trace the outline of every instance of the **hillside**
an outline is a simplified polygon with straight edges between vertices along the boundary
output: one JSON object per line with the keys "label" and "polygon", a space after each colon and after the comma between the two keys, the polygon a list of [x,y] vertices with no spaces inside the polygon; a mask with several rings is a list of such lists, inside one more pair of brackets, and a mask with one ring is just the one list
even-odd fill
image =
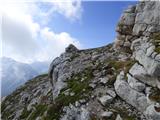
{"label": "hillside", "polygon": [[25,85],[18,89],[8,96],[2,102],[2,119],[5,120],[60,120],[160,120],[160,11],[160,2],[156,1],[148,1],[146,2],[140,2],[134,6],[129,6],[127,10],[124,11],[117,25],[116,32],[117,30],[117,36],[114,43],[102,47],[90,49],[82,50],[77,49],[74,45],[70,45],[66,48],[65,52],[51,62],[48,74],[42,75],[28,81]]}

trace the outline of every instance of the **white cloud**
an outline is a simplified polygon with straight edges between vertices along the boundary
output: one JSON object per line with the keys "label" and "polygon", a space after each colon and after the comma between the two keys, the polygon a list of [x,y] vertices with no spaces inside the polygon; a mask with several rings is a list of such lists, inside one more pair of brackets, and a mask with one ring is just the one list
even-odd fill
{"label": "white cloud", "polygon": [[[19,10],[24,13],[28,13],[33,16],[36,17],[43,19],[43,17],[46,17],[44,22],[49,20],[55,13],[56,12],[64,16],[69,20],[73,21],[76,20],[80,20],[82,12],[81,0],[2,0],[3,2],[1,3],[4,3],[0,5],[1,9],[3,9],[11,14],[11,13],[14,14],[16,13],[16,15],[18,10],[19,12]],[[48,5],[47,8],[43,9],[43,6],[40,5]]]}
{"label": "white cloud", "polygon": [[81,5],[81,1],[79,0],[61,0],[61,2],[58,2],[59,1],[57,0],[57,2],[54,2],[53,1],[53,6],[54,10],[55,10],[62,14],[66,16],[66,18],[70,19],[71,20],[76,20],[81,18],[82,9]]}
{"label": "white cloud", "polygon": [[[45,16],[45,20],[42,20],[41,22],[42,24],[46,24],[53,18],[54,20],[54,17],[53,17],[55,13],[58,13],[66,17],[69,21],[73,22],[79,20],[77,21],[81,20],[82,12],[83,11],[81,5],[81,0],[40,0],[42,1],[39,6],[34,6],[34,11],[37,11],[35,12],[40,14],[36,15],[38,14],[35,15],[40,18],[44,18]],[[45,9],[41,8],[41,4],[45,4],[48,5],[47,9]],[[33,11],[32,14],[34,13]]]}
{"label": "white cloud", "polygon": [[12,17],[5,14],[3,14],[2,19],[2,36],[4,40],[2,41],[8,45],[13,44],[18,45],[23,48],[25,48],[25,46],[27,46],[31,45],[30,47],[33,49],[32,46],[33,45],[34,47],[36,43],[36,40],[35,40],[38,34],[39,28],[40,30],[39,24],[33,22],[30,16],[29,15],[19,16],[18,16],[19,18],[15,17],[17,16]]}
{"label": "white cloud", "polygon": [[[31,4],[26,2],[26,3],[23,2],[19,4],[18,3],[14,3],[12,4],[8,3],[0,6],[2,9],[2,41],[3,43],[2,48],[3,56],[5,56],[13,58],[19,61],[26,62],[30,62],[36,60],[44,61],[46,60],[50,60],[57,56],[64,51],[64,48],[68,46],[70,43],[74,44],[80,48],[80,44],[77,39],[73,38],[69,33],[64,32],[56,33],[53,30],[52,32],[49,26],[43,27],[41,26],[39,22],[33,20],[35,15],[40,16],[41,16],[39,20],[40,21],[46,20],[49,16],[48,11],[44,14],[48,14],[48,16],[42,18],[44,11],[40,8],[34,3]],[[77,9],[75,8],[69,3],[68,7],[65,8],[61,7],[66,5],[64,4],[59,4],[57,3],[53,5],[54,1],[53,3],[51,3],[54,7],[55,11],[60,13],[64,15],[68,18],[73,18],[74,15],[77,20],[78,17],[76,13]],[[50,14],[53,12],[50,8],[51,12]]]}
{"label": "white cloud", "polygon": [[[55,33],[48,28],[45,28],[41,30],[41,37],[43,41],[43,44],[41,48],[43,48],[43,54],[48,55],[49,56],[41,56],[41,57],[45,57],[46,58],[41,58],[42,59],[48,58],[49,59],[53,59],[53,56],[57,56],[61,53],[64,52],[65,48],[70,44],[74,44],[76,47],[81,48],[81,43],[80,45],[79,41],[74,38],[70,36],[71,35],[65,32],[59,33],[60,34]],[[40,59],[40,55],[39,57]],[[47,51],[47,54],[46,53]]]}
{"label": "white cloud", "polygon": [[2,17],[2,49],[3,55],[11,57],[17,59],[23,58],[24,59],[28,57],[32,54],[33,56],[37,53],[37,49],[39,49],[37,38],[40,27],[38,23],[34,23],[30,15],[22,14],[21,15],[17,14],[10,14],[3,12]]}

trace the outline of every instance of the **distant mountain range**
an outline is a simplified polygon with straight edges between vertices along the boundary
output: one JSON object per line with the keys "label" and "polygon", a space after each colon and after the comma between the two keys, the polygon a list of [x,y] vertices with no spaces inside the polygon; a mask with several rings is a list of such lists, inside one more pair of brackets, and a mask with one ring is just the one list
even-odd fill
{"label": "distant mountain range", "polygon": [[7,95],[14,91],[16,88],[23,84],[28,80],[31,79],[36,76],[43,73],[46,73],[48,69],[48,62],[39,62],[39,61],[29,64],[19,62],[14,60],[10,58],[4,57],[2,57],[1,59],[0,57],[1,65],[0,71],[1,75],[1,95],[2,97]]}

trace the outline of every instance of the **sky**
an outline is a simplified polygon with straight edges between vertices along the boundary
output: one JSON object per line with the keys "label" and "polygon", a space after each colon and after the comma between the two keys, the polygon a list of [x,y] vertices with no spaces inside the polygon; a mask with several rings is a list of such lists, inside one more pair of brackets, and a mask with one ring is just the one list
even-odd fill
{"label": "sky", "polygon": [[1,22],[1,45],[2,51],[1,56],[9,57],[14,59],[18,61],[28,63],[38,61],[50,61],[61,54],[69,44],[73,44],[80,49],[99,47],[107,44],[113,42],[116,36],[115,28],[122,13],[128,6],[136,4],[135,0],[131,2],[123,1],[91,1],[69,0],[50,0],[47,2],[34,0],[30,1],[22,0],[4,0],[0,5],[2,17]]}

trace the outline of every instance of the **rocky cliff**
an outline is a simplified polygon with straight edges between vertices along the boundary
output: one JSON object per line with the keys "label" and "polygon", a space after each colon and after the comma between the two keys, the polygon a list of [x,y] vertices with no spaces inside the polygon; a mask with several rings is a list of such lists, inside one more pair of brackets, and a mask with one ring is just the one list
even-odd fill
{"label": "rocky cliff", "polygon": [[98,48],[83,50],[78,50],[75,46],[71,45],[67,47],[65,52],[55,59],[52,62],[49,69],[48,75],[41,75],[30,81],[7,97],[2,102],[2,119],[6,120],[10,119],[31,120],[101,120],[105,119],[108,120],[160,120],[160,11],[160,2],[155,2],[148,1],[146,2],[140,2],[134,6],[130,6],[122,15],[116,29],[117,33],[118,34],[114,43]]}

